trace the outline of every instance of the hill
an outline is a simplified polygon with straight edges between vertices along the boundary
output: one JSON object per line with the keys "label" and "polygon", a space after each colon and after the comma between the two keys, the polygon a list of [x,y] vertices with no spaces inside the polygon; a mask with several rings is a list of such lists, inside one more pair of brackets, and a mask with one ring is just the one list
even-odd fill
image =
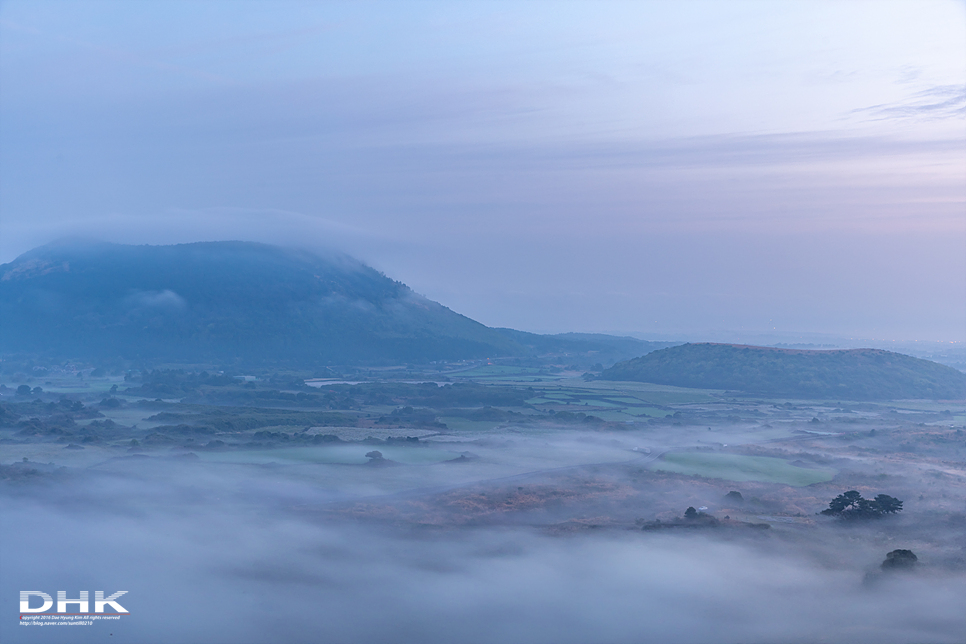
{"label": "hill", "polygon": [[878,349],[831,350],[798,350],[721,344],[701,343],[682,345],[655,351],[644,356],[619,363],[601,373],[600,379],[648,382],[685,387],[736,390],[751,394],[839,400],[879,400],[916,398],[961,400],[966,397],[966,374],[938,363]]}
{"label": "hill", "polygon": [[590,368],[596,363],[611,365],[619,361],[643,355],[652,351],[680,344],[679,342],[658,342],[644,341],[631,337],[592,333],[566,333],[545,335],[526,332],[505,328],[496,328],[499,332],[528,350],[531,354],[540,356],[553,355],[567,358],[567,362],[577,362],[584,368]]}
{"label": "hill", "polygon": [[0,267],[0,351],[7,353],[34,353],[49,357],[99,360],[119,358],[151,361],[280,364],[330,364],[424,362],[522,354],[528,350],[505,335],[414,293],[410,288],[349,257],[319,255],[249,242],[219,242],[158,246],[135,246],[74,241],[41,246]]}

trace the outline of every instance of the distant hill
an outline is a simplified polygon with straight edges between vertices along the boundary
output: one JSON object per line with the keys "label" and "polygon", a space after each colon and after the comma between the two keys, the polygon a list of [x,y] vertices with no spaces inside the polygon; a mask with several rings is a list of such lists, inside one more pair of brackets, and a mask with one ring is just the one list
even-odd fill
{"label": "distant hill", "polygon": [[503,328],[495,329],[535,355],[558,355],[584,359],[579,361],[589,368],[593,364],[611,365],[619,361],[643,355],[652,351],[681,344],[677,342],[653,342],[640,340],[632,337],[585,333],[568,333],[543,335]]}
{"label": "distant hill", "polygon": [[685,387],[736,390],[752,394],[839,400],[880,400],[914,398],[963,400],[966,396],[966,374],[938,363],[877,349],[813,351],[720,344],[702,343],[682,345],[660,350],[615,365],[601,374],[600,379],[650,382]]}
{"label": "distant hill", "polygon": [[157,246],[136,246],[100,243],[67,242],[42,246],[0,267],[0,352],[31,353],[75,359],[138,359],[156,361],[280,364],[334,364],[423,362],[522,354],[529,351],[509,337],[414,293],[410,288],[349,257],[319,255],[249,242],[220,242]]}

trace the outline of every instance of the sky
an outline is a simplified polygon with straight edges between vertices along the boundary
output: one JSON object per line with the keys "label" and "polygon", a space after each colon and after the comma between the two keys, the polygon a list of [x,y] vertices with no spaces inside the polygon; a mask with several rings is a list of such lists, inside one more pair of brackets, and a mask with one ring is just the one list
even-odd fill
{"label": "sky", "polygon": [[693,338],[828,335],[886,340],[966,341],[966,3],[961,1],[853,2],[386,2],[31,2],[0,2],[0,263],[65,235],[152,244],[241,239],[347,252],[451,308],[486,324],[540,332],[588,331]]}

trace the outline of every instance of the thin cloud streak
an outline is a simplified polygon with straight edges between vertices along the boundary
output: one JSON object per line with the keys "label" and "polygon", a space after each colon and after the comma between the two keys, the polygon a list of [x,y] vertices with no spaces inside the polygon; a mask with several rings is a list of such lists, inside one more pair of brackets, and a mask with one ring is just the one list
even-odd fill
{"label": "thin cloud streak", "polygon": [[877,105],[853,110],[853,114],[869,114],[872,120],[899,119],[941,120],[950,119],[961,121],[966,117],[966,86],[948,85],[921,91],[913,95],[909,100],[899,103]]}

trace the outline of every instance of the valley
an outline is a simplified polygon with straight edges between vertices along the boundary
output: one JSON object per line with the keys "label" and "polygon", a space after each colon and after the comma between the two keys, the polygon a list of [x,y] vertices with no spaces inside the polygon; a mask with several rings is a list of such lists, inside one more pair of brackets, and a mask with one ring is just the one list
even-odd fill
{"label": "valley", "polygon": [[[771,527],[775,540],[800,539],[802,530],[834,534],[849,530],[818,514],[833,496],[845,490],[884,491],[905,501],[903,515],[861,527],[868,535],[868,561],[881,555],[876,539],[909,538],[935,572],[965,569],[961,530],[934,532],[934,523],[966,519],[966,406],[961,402],[900,401],[875,403],[733,397],[716,391],[622,382],[587,381],[563,375],[536,383],[528,373],[511,372],[479,383],[471,375],[482,366],[451,382],[367,381],[356,384],[316,381],[289,389],[275,389],[271,378],[196,386],[182,398],[141,397],[164,378],[177,380],[179,374],[156,372],[139,382],[110,376],[85,378],[89,392],[65,397],[74,381],[49,380],[47,393],[19,397],[10,386],[0,390],[5,417],[0,448],[4,486],[17,495],[38,493],[56,480],[84,485],[94,477],[118,477],[138,485],[184,476],[205,478],[217,487],[241,476],[249,492],[270,480],[291,487],[299,500],[278,501],[287,512],[381,522],[394,527],[525,525],[543,531],[601,529],[632,531],[642,522],[674,520],[690,505],[713,517]],[[739,491],[743,503],[726,500],[729,491]],[[238,503],[237,492],[221,491]]]}
{"label": "valley", "polygon": [[[598,334],[540,335],[484,326],[416,295],[403,285],[348,259],[319,258],[256,244],[190,244],[141,252],[122,246],[46,248],[1,269],[0,300],[7,305],[0,372],[0,508],[6,525],[0,563],[8,584],[49,588],[80,578],[128,590],[136,618],[113,627],[126,641],[205,642],[325,641],[536,642],[638,641],[642,632],[661,642],[793,641],[962,642],[966,569],[966,376],[949,366],[874,348],[834,351],[646,341]],[[102,630],[76,630],[75,642],[101,642]],[[229,311],[213,307],[224,289],[236,292]],[[0,595],[0,610],[16,613],[15,594]]]}

